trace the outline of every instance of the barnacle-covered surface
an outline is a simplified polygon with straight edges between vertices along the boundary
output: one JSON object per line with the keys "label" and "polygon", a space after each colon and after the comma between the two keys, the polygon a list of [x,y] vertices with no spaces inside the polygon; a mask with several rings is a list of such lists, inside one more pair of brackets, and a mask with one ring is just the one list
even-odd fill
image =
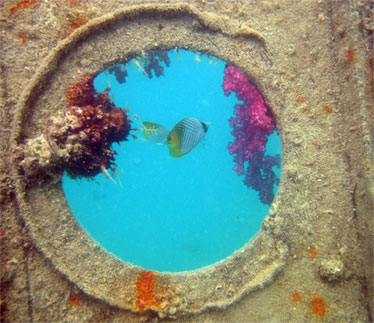
{"label": "barnacle-covered surface", "polygon": [[[2,200],[1,235],[1,316],[6,321],[140,321],[175,318],[179,321],[304,321],[325,319],[331,321],[370,321],[373,317],[373,249],[373,170],[370,160],[373,144],[372,114],[373,86],[372,27],[368,18],[373,9],[370,1],[250,1],[192,0],[182,2],[145,1],[15,0],[1,4],[2,15],[1,108],[1,138],[0,191]],[[278,195],[260,232],[250,243],[222,262],[197,271],[173,274],[150,272],[115,259],[94,243],[78,224],[68,208],[58,178],[51,176],[49,181],[29,181],[28,174],[52,170],[49,166],[53,152],[43,135],[53,119],[66,115],[69,88],[86,75],[94,75],[110,65],[120,64],[149,50],[164,50],[176,47],[210,53],[238,67],[260,88],[276,119],[283,145],[283,171]],[[29,165],[19,152],[33,142],[40,153]],[[74,128],[77,114],[64,120]]]}

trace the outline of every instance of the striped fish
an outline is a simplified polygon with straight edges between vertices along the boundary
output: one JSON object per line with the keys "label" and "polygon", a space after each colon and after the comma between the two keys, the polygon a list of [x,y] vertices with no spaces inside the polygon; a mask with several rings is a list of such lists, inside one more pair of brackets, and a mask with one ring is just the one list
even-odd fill
{"label": "striped fish", "polygon": [[181,157],[188,153],[195,147],[200,143],[205,136],[207,131],[210,124],[209,122],[203,122],[193,117],[189,117],[177,123],[173,129],[169,134],[167,139],[168,145],[169,150],[171,155],[176,158]]}
{"label": "striped fish", "polygon": [[159,124],[150,122],[142,122],[143,128],[143,132],[144,138],[145,138],[153,142],[161,144],[165,144],[167,143],[167,139],[169,132],[169,130],[163,126]]}

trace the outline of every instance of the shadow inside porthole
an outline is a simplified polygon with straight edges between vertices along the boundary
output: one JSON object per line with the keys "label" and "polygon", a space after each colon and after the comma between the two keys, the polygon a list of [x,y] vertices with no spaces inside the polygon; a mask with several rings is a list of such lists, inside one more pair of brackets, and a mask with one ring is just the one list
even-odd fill
{"label": "shadow inside porthole", "polygon": [[207,266],[225,258],[245,245],[258,231],[278,188],[281,162],[281,142],[276,129],[275,120],[256,86],[238,69],[215,57],[184,50],[159,51],[154,49],[125,63],[113,65],[98,75],[94,81],[95,90],[100,94],[106,91],[116,106],[125,110],[132,124],[129,139],[111,146],[117,153],[111,163],[114,171],[103,169],[103,173],[91,178],[78,177],[73,174],[64,174],[63,187],[68,203],[79,223],[102,247],[124,261],[147,269],[169,272],[176,272],[192,270]]}

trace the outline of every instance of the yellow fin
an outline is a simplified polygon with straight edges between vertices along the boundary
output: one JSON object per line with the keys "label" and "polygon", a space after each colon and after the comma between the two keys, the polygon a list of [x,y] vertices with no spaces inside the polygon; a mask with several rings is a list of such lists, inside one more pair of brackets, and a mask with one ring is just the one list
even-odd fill
{"label": "yellow fin", "polygon": [[169,151],[172,156],[177,158],[182,156],[180,154],[181,137],[181,133],[180,135],[181,129],[177,127],[176,127],[169,133],[168,138],[168,145]]}

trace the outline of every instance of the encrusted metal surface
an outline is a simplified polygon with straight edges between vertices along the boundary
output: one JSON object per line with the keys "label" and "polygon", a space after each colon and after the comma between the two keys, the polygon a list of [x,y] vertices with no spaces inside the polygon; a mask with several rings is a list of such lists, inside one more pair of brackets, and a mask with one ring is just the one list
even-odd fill
{"label": "encrusted metal surface", "polygon": [[[143,6],[140,1],[108,3],[94,0],[90,6],[83,1],[70,1],[64,3],[49,1],[20,1],[4,5],[2,64],[2,142],[3,152],[1,187],[4,209],[1,227],[5,249],[1,259],[3,296],[2,315],[10,321],[69,320],[115,321],[177,318],[181,321],[220,321],[310,320],[314,319],[368,321],[372,316],[372,246],[373,176],[370,155],[372,140],[370,108],[373,85],[370,81],[370,55],[367,46],[372,35],[365,16],[371,3],[347,4],[343,2],[256,2],[194,1],[167,3],[156,1]],[[55,152],[40,140],[48,120],[64,117],[67,89],[82,76],[96,74],[112,63],[128,60],[149,49],[170,49],[174,47],[209,53],[236,65],[257,84],[275,115],[283,145],[283,171],[279,192],[260,231],[254,239],[230,257],[217,264],[195,271],[171,274],[148,271],[119,261],[96,244],[79,225],[68,207],[60,183],[61,171],[49,175],[49,179],[37,183],[29,177],[46,170]]]}

